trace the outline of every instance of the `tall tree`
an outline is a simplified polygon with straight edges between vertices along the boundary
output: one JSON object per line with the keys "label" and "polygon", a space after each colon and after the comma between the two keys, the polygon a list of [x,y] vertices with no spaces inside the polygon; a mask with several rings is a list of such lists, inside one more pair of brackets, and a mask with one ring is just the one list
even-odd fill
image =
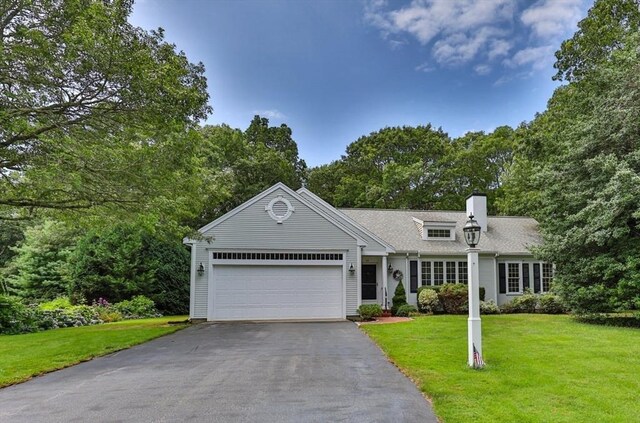
{"label": "tall tree", "polygon": [[168,214],[173,213],[170,201],[178,193],[189,193],[194,182],[188,183],[196,138],[188,132],[210,112],[203,64],[191,64],[184,54],[163,40],[163,30],[148,32],[131,25],[127,20],[132,10],[132,0],[8,0],[0,3],[0,217],[6,218],[40,209],[86,209],[98,206],[111,206],[110,213],[124,209],[141,210],[158,207]]}
{"label": "tall tree", "polygon": [[512,160],[515,137],[513,129],[506,126],[498,128],[492,133],[474,132],[453,140],[440,129],[435,129],[430,125],[424,126],[386,128],[362,137],[348,146],[346,153],[340,160],[310,170],[308,187],[327,201],[337,206],[346,207],[401,208],[426,209],[463,209],[466,195],[477,189],[487,192],[493,200],[498,194],[503,184],[503,174]]}
{"label": "tall tree", "polygon": [[574,81],[580,80],[601,64],[608,62],[612,57],[612,53],[616,50],[624,47],[628,35],[636,33],[640,30],[640,0],[597,0],[589,11],[586,18],[579,22],[577,32],[569,39],[563,42],[560,50],[556,52],[557,61],[553,66],[558,70],[553,79],[559,80]]}
{"label": "tall tree", "polygon": [[537,252],[540,257],[556,264],[554,287],[577,312],[608,311],[619,308],[640,308],[640,153],[640,33],[624,30],[640,20],[637,2],[605,0],[598,0],[580,25],[577,33],[557,54],[557,68],[567,70],[568,85],[558,88],[549,102],[548,109],[524,129],[527,138],[519,151],[521,155],[510,170],[509,179],[518,181],[524,189],[516,195],[524,202],[529,201],[531,213],[539,219],[545,243]]}
{"label": "tall tree", "polygon": [[16,255],[13,269],[16,274],[9,276],[9,283],[19,295],[34,300],[53,299],[59,296],[67,295],[70,281],[69,276],[68,259],[75,245],[76,235],[75,231],[68,228],[64,223],[48,220],[30,227],[25,232],[25,240],[15,249]]}
{"label": "tall tree", "polygon": [[306,163],[299,157],[297,145],[288,126],[270,127],[268,119],[255,116],[246,131],[231,128],[227,125],[206,126],[200,130],[203,140],[201,150],[204,160],[202,177],[207,181],[204,185],[202,194],[204,199],[201,213],[190,224],[194,227],[203,225],[218,217],[276,183],[281,182],[294,189],[300,188],[304,182],[307,170]]}

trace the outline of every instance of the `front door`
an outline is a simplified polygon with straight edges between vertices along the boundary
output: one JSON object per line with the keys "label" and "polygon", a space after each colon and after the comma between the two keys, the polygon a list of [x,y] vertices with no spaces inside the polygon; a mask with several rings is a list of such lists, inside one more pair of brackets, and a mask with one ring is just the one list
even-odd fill
{"label": "front door", "polygon": [[362,267],[362,300],[376,300],[377,298],[376,268],[376,264],[363,264]]}

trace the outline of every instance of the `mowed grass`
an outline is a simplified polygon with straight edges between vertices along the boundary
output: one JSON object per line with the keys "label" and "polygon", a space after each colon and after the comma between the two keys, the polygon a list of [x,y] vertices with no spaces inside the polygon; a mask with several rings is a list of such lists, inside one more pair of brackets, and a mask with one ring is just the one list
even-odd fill
{"label": "mowed grass", "polygon": [[187,316],[170,316],[160,318],[131,320],[92,326],[57,329],[41,332],[19,335],[0,335],[0,387],[6,386],[27,380],[34,376],[73,365],[86,360],[127,348],[176,331],[187,326],[183,324],[169,325],[168,321],[184,321]]}
{"label": "mowed grass", "polygon": [[411,322],[382,325],[365,325],[361,328],[379,345],[392,361],[416,382],[419,387],[432,401],[436,414],[445,422],[640,422],[640,330],[589,325],[575,322],[568,316],[534,315],[503,315],[499,316],[483,316],[483,356],[488,366],[482,370],[467,369],[467,316],[436,316],[420,317]]}

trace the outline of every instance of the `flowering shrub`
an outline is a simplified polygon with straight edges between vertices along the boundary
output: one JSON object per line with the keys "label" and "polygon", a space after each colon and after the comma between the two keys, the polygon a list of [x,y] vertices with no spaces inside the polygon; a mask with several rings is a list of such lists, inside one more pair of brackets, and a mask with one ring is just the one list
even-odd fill
{"label": "flowering shrub", "polygon": [[38,327],[43,330],[70,327],[75,327],[91,325],[103,323],[97,311],[94,307],[83,305],[73,306],[66,309],[43,310],[39,310],[38,323]]}
{"label": "flowering shrub", "polygon": [[418,296],[418,306],[420,311],[426,313],[432,313],[442,311],[442,307],[436,291],[432,289],[422,289]]}
{"label": "flowering shrub", "polygon": [[498,305],[496,304],[494,300],[490,300],[486,301],[481,301],[480,304],[480,313],[485,315],[492,314],[498,314],[500,313],[500,309]]}

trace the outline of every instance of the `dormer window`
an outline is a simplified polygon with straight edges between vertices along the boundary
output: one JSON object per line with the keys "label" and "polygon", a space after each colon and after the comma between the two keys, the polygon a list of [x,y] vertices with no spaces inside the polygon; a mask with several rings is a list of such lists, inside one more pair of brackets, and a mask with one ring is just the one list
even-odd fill
{"label": "dormer window", "polygon": [[427,230],[426,239],[451,239],[451,229],[431,228],[427,228],[426,232]]}
{"label": "dormer window", "polygon": [[423,240],[455,241],[455,234],[456,222],[448,221],[424,221],[414,217],[413,220],[421,234]]}

